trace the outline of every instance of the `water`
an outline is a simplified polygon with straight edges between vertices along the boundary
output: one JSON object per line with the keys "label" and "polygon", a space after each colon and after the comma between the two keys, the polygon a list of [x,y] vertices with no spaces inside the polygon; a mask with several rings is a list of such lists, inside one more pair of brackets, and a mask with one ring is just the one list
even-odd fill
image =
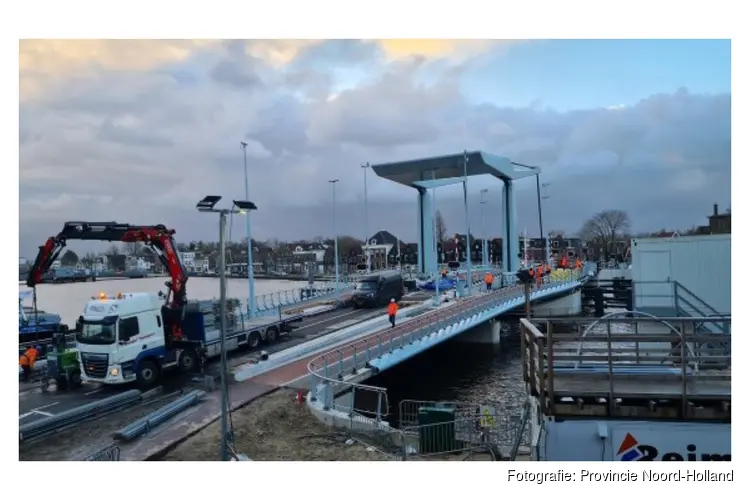
{"label": "water", "polygon": [[[443,343],[367,381],[367,384],[387,388],[390,416],[386,419],[392,424],[396,424],[398,419],[398,403],[403,400],[448,401],[489,404],[506,414],[520,414],[525,398],[525,391],[522,380],[520,349],[520,337],[516,323],[504,324],[501,345],[488,345],[464,343],[455,340]],[[357,399],[357,407],[369,409],[374,403],[366,396]]]}
{"label": "water", "polygon": [[[64,323],[72,327],[82,312],[86,302],[103,292],[109,295],[120,293],[151,292],[156,293],[160,291],[166,292],[165,282],[169,281],[167,277],[155,278],[106,280],[94,282],[59,284],[41,284],[36,287],[38,308],[45,311],[60,314]],[[219,297],[219,278],[203,278],[191,277],[187,283],[188,299],[210,299]],[[307,282],[283,280],[255,280],[255,296],[308,286]],[[243,279],[227,279],[227,297],[238,298],[246,305],[248,294],[248,281]],[[19,290],[26,289],[25,285],[19,285]],[[30,301],[25,301],[25,305],[30,305]]]}

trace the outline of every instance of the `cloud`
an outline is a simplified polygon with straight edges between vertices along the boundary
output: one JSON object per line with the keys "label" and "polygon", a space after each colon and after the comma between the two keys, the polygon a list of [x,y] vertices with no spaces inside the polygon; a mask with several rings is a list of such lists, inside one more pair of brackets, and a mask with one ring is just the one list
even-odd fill
{"label": "cloud", "polygon": [[[364,236],[363,162],[379,163],[478,148],[542,167],[545,182],[551,182],[545,207],[548,226],[576,231],[584,219],[596,211],[614,207],[629,211],[635,228],[689,226],[703,222],[713,203],[728,204],[731,156],[730,95],[696,95],[685,89],[648,96],[634,105],[560,112],[535,103],[525,108],[472,103],[462,91],[465,66],[436,67],[429,62],[450,57],[471,65],[471,58],[487,51],[514,50],[503,43],[483,44],[349,41],[157,42],[22,42],[20,128],[21,253],[28,256],[66,220],[89,219],[172,225],[182,240],[215,238],[215,221],[194,211],[195,202],[207,194],[219,194],[229,199],[245,198],[241,141],[247,142],[251,198],[261,209],[252,217],[255,236],[292,239],[332,233],[331,185],[326,181],[337,177],[338,228],[343,232]],[[370,232],[387,228],[408,241],[416,237],[415,191],[378,178],[369,172]],[[458,188],[444,188],[437,196],[451,231],[463,227],[463,211]],[[520,226],[537,227],[533,180],[519,182]],[[486,187],[499,198],[499,182],[481,178],[470,181],[471,193]],[[489,217],[488,229],[498,232],[497,217]],[[478,205],[470,210],[474,226],[478,227]]]}

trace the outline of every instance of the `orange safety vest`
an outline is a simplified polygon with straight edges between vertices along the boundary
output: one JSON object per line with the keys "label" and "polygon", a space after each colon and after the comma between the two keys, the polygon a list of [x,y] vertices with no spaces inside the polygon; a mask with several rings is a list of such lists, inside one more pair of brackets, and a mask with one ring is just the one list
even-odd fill
{"label": "orange safety vest", "polygon": [[544,273],[544,267],[541,265],[540,264],[537,268],[536,273],[537,273],[537,277],[542,277]]}
{"label": "orange safety vest", "polygon": [[488,284],[488,285],[493,283],[493,278],[492,274],[487,273],[485,276],[485,283]]}
{"label": "orange safety vest", "polygon": [[567,268],[568,264],[568,262],[566,258],[563,258],[561,261],[561,267],[563,268]]}
{"label": "orange safety vest", "polygon": [[19,364],[22,366],[27,366],[33,368],[35,361],[38,356],[38,351],[34,348],[30,348],[25,351],[25,353],[19,357]]}
{"label": "orange safety vest", "polygon": [[389,316],[395,316],[398,310],[398,306],[395,302],[389,304],[387,310]]}
{"label": "orange safety vest", "polygon": [[580,269],[582,267],[582,263],[580,259],[577,259],[575,265],[577,269]]}

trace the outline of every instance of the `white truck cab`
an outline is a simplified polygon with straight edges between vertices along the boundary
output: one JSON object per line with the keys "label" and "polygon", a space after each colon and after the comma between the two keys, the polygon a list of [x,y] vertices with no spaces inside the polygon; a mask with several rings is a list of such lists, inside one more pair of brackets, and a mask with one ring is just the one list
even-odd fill
{"label": "white truck cab", "polygon": [[[161,310],[164,301],[156,294],[144,293],[132,293],[113,296],[102,294],[98,297],[94,297],[86,304],[83,315],[79,319],[79,328],[76,335],[79,361],[83,380],[99,382],[107,384],[121,384],[134,381],[141,375],[156,377],[156,373],[138,374],[139,361],[149,359],[163,360],[167,352]],[[144,363],[140,369],[158,369],[159,363]]]}

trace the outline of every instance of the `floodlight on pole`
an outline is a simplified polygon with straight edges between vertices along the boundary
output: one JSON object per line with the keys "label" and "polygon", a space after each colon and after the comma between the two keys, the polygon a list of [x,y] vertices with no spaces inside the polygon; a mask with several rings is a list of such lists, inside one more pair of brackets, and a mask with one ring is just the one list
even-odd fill
{"label": "floodlight on pole", "polygon": [[339,179],[328,180],[332,187],[333,221],[334,242],[335,276],[335,292],[337,301],[340,301],[340,293],[339,280],[340,279],[339,270],[338,237],[336,223],[336,185],[339,181]]}
{"label": "floodlight on pole", "polygon": [[219,254],[220,312],[220,350],[221,404],[221,432],[220,455],[222,461],[229,461],[229,443],[234,440],[230,435],[228,423],[229,402],[227,378],[228,374],[226,343],[226,334],[227,330],[226,317],[227,304],[226,295],[226,235],[227,215],[247,213],[258,208],[254,203],[242,200],[234,200],[232,209],[215,209],[216,204],[223,198],[219,196],[211,195],[205,197],[196,204],[197,211],[208,213],[218,213],[220,218],[219,237]]}

